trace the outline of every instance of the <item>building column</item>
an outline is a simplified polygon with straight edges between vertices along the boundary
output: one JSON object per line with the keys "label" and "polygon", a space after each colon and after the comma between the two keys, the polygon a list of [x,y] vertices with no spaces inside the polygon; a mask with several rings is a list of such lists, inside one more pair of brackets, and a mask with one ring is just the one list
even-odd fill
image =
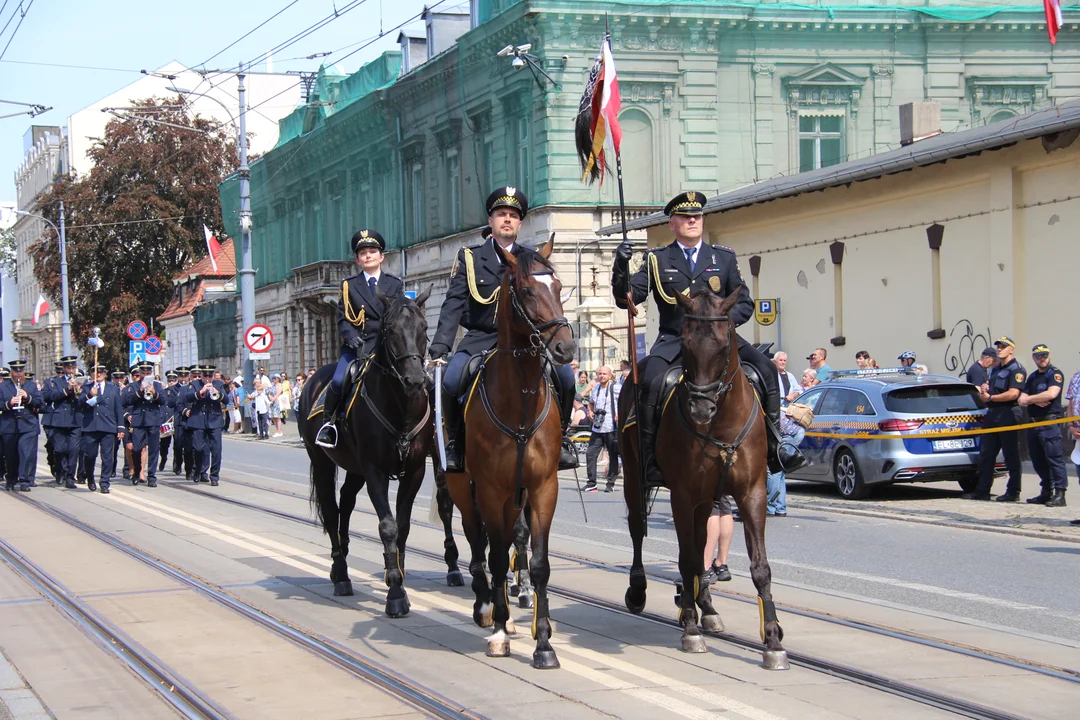
{"label": "building column", "polygon": [[931,339],[942,339],[946,336],[942,326],[942,298],[941,279],[940,250],[943,238],[944,226],[935,223],[926,229],[931,256],[932,302],[932,320],[933,326],[931,331],[927,332],[927,337]]}
{"label": "building column", "polygon": [[880,64],[872,66],[873,82],[873,141],[875,154],[889,150],[888,142],[893,124],[892,113],[896,111],[892,106],[892,81],[894,69],[892,64]]}
{"label": "building column", "polygon": [[834,267],[834,328],[836,336],[830,339],[831,344],[838,347],[847,344],[843,332],[843,296],[842,265],[845,248],[845,243],[835,240],[829,247],[831,257]]}
{"label": "building column", "polygon": [[764,63],[756,63],[752,66],[753,74],[754,100],[753,114],[754,120],[754,136],[752,140],[754,144],[756,163],[755,172],[757,181],[772,177],[775,171],[774,152],[773,110],[772,105],[776,95],[773,91],[773,76],[775,72],[775,65]]}

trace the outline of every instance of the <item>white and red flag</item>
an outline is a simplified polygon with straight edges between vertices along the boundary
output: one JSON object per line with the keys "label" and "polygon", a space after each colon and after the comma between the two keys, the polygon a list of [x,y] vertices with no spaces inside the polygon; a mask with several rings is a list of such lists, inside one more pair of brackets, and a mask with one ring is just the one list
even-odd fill
{"label": "white and red flag", "polygon": [[218,240],[208,228],[208,227],[204,225],[204,232],[208,253],[213,269],[215,273],[219,270],[216,261],[216,255],[220,252],[221,246]]}
{"label": "white and red flag", "polygon": [[607,165],[605,155],[605,146],[613,150],[617,158],[620,152],[621,134],[618,117],[621,106],[621,100],[615,65],[611,51],[609,36],[605,35],[600,52],[591,70],[580,104],[575,126],[576,146],[583,169],[583,182],[590,182],[599,179],[602,186],[604,169]]}
{"label": "white and red flag", "polygon": [[1063,23],[1063,19],[1060,0],[1044,0],[1044,7],[1048,34],[1051,44],[1056,44],[1056,37]]}
{"label": "white and red flag", "polygon": [[36,304],[31,323],[35,326],[44,315],[50,311],[51,307],[48,301],[43,297],[40,293]]}

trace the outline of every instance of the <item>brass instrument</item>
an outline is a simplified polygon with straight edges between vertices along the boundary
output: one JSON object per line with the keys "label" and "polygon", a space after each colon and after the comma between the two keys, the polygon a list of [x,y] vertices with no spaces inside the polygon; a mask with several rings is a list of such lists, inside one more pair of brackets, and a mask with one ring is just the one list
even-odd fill
{"label": "brass instrument", "polygon": [[211,384],[208,394],[210,399],[216,402],[220,402],[222,396],[220,391],[215,386]]}
{"label": "brass instrument", "polygon": [[154,387],[154,381],[152,377],[148,376],[143,378],[141,385],[142,387],[142,395],[145,401],[152,402],[155,396]]}

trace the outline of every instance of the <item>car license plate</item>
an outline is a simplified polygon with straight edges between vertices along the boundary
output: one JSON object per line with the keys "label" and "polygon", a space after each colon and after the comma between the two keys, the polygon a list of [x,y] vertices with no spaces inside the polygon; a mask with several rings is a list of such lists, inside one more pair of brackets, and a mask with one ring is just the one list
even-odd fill
{"label": "car license plate", "polygon": [[974,438],[961,438],[959,439],[938,440],[932,442],[932,447],[935,452],[971,449],[975,448],[975,442]]}

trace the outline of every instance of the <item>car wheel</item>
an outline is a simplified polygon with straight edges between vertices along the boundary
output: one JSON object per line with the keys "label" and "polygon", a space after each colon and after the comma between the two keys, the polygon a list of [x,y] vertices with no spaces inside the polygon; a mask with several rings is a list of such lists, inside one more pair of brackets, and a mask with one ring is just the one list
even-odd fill
{"label": "car wheel", "polygon": [[978,485],[978,475],[974,475],[958,481],[961,488],[964,492],[971,492],[975,491]]}
{"label": "car wheel", "polygon": [[865,498],[869,493],[869,489],[864,483],[860,470],[853,454],[847,450],[842,450],[836,454],[833,464],[833,473],[836,486],[838,491],[842,497],[853,500]]}

